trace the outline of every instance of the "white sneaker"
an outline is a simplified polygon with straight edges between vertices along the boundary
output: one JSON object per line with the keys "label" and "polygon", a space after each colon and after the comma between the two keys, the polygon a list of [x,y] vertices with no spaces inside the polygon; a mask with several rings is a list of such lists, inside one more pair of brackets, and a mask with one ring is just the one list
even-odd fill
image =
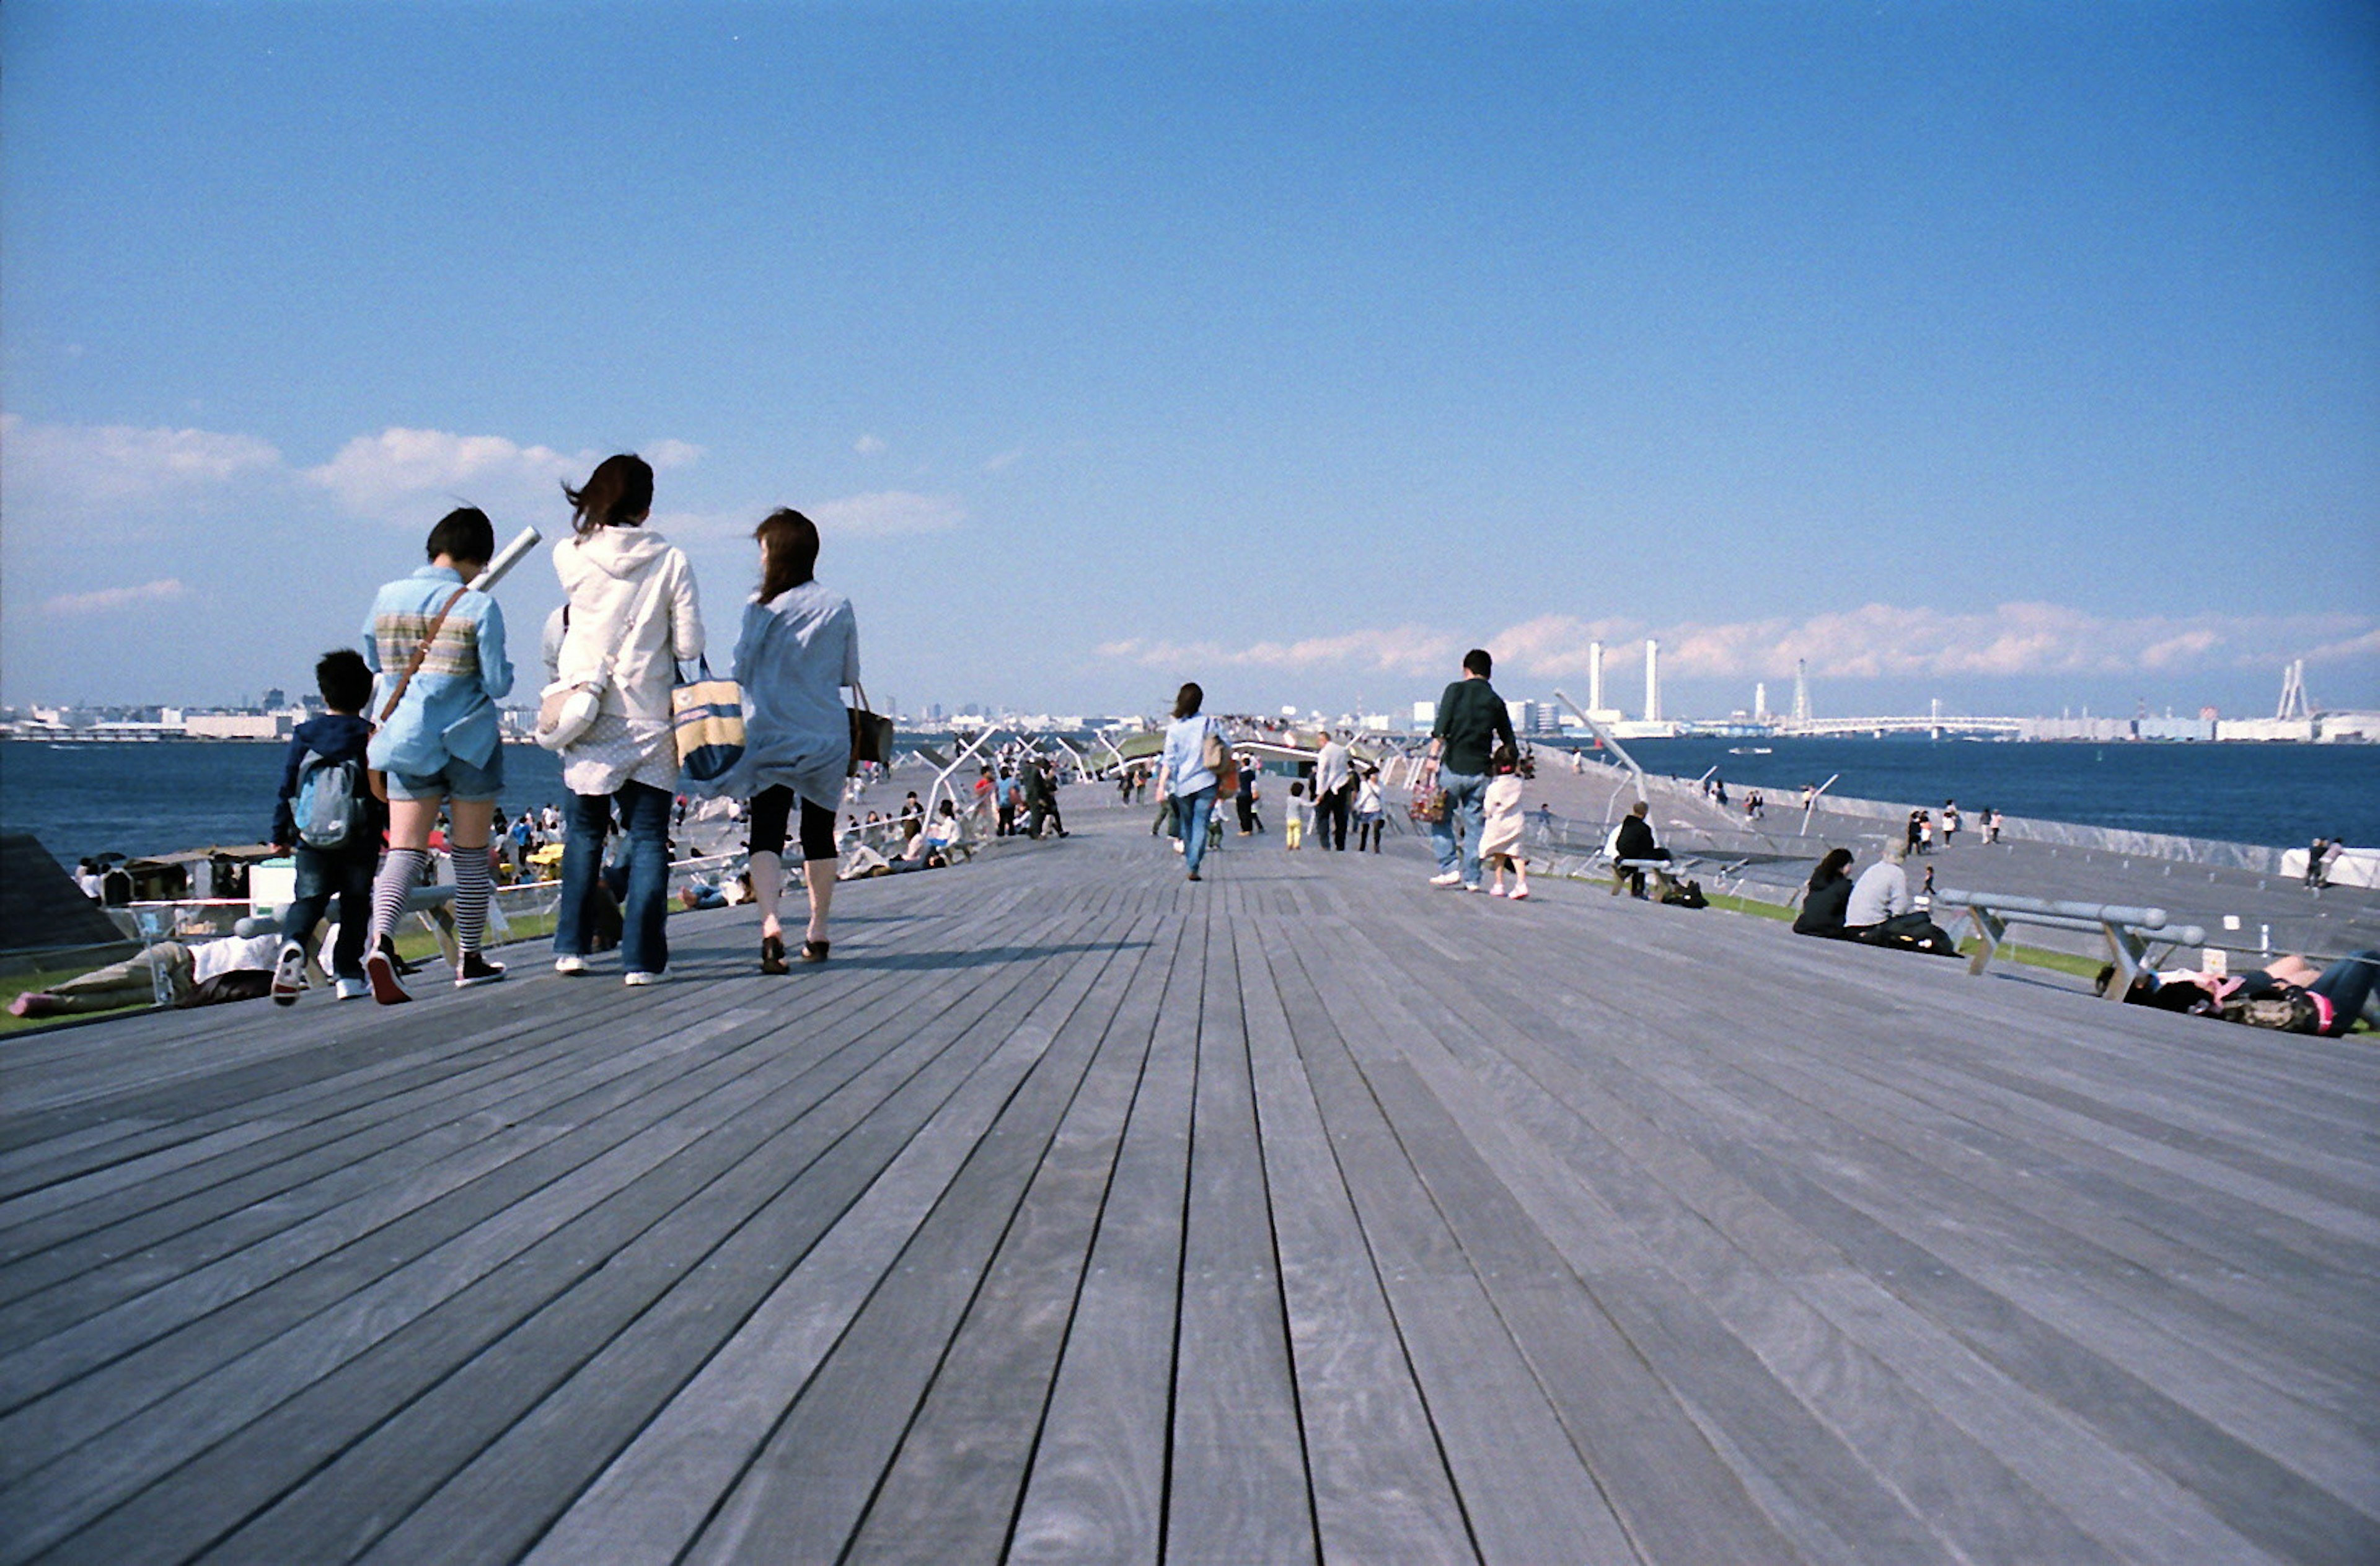
{"label": "white sneaker", "polygon": [[1184,844],[1181,839],[1175,838],[1172,843],[1172,849],[1177,855],[1185,854]]}
{"label": "white sneaker", "polygon": [[370,994],[370,987],[367,981],[359,978],[340,978],[335,981],[334,990],[335,998],[339,1001],[360,999]]}
{"label": "white sneaker", "polygon": [[1435,887],[1451,887],[1462,884],[1460,872],[1449,872],[1430,878],[1428,884]]}
{"label": "white sneaker", "polygon": [[577,955],[564,955],[556,958],[553,967],[558,974],[576,977],[588,972],[586,959]]}
{"label": "white sneaker", "polygon": [[1477,894],[1484,892],[1485,889],[1480,883],[1464,882],[1463,886],[1463,891],[1468,893]]}
{"label": "white sneaker", "polygon": [[301,944],[294,940],[285,941],[278,953],[271,979],[270,993],[274,1004],[285,1007],[293,1004],[305,985],[306,953]]}
{"label": "white sneaker", "polygon": [[661,973],[638,971],[632,971],[624,975],[624,983],[630,987],[642,987],[655,985],[663,981],[665,976]]}

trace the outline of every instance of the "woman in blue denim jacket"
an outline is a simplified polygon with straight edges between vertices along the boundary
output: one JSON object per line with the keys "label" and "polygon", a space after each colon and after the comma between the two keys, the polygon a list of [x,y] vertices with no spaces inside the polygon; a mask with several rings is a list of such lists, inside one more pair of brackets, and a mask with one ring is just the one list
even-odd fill
{"label": "woman in blue denim jacket", "polygon": [[379,676],[370,714],[380,724],[366,751],[370,766],[385,771],[390,814],[389,850],[375,880],[365,973],[376,1001],[387,1005],[409,1001],[383,942],[429,865],[429,838],[443,805],[451,818],[448,844],[456,885],[452,912],[459,954],[454,980],[459,988],[489,983],[504,974],[480,953],[492,886],[488,849],[503,760],[495,700],[510,692],[514,674],[506,656],[503,613],[492,596],[466,588],[494,553],[493,528],[483,511],[466,507],[451,512],[432,528],[427,543],[428,565],[379,589],[364,632],[364,657]]}

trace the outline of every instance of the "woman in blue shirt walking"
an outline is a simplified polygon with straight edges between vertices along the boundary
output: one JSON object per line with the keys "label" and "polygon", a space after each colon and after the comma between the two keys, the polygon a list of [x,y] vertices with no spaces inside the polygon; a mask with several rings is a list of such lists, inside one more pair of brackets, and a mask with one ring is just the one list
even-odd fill
{"label": "woman in blue shirt walking", "polygon": [[466,506],[451,512],[433,528],[426,544],[429,564],[380,589],[364,629],[364,658],[379,676],[370,710],[379,726],[367,749],[368,762],[386,774],[390,846],[374,882],[365,974],[376,1002],[387,1005],[409,1001],[384,945],[410,892],[429,866],[429,840],[443,806],[450,817],[448,844],[456,886],[452,913],[459,954],[454,982],[463,988],[502,979],[504,969],[485,960],[480,952],[492,885],[488,850],[503,762],[496,702],[513,686],[501,608],[491,596],[465,586],[494,555],[493,526],[482,511]]}
{"label": "woman in blue shirt walking", "polygon": [[1178,838],[1186,861],[1187,879],[1193,882],[1201,880],[1199,868],[1207,846],[1208,822],[1220,787],[1220,776],[1205,757],[1207,739],[1217,733],[1213,719],[1202,716],[1203,688],[1194,681],[1181,686],[1173,710],[1173,721],[1168,727],[1160,767],[1160,796],[1173,803]]}

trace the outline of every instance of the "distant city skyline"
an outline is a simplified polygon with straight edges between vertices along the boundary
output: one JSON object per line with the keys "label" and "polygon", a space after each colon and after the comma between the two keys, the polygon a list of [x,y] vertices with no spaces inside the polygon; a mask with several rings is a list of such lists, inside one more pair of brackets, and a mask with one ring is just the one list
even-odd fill
{"label": "distant city skyline", "polygon": [[[503,530],[567,526],[558,489],[611,450],[641,450],[661,472],[654,525],[694,558],[717,664],[732,649],[759,517],[790,503],[821,523],[821,577],[854,597],[870,690],[1046,712],[1155,712],[1187,677],[1232,710],[1397,709],[1435,696],[1468,646],[1488,647],[1512,696],[1580,682],[1587,642],[1603,639],[1624,709],[1641,639],[1658,637],[1670,713],[1721,717],[1807,662],[1820,712],[1991,712],[2271,711],[2290,660],[2325,705],[2380,708],[2380,17],[2348,3],[2060,8],[1932,6],[865,6],[171,4],[14,0],[0,11],[0,702],[222,704],[273,686],[296,692],[449,505],[482,504]],[[556,584],[535,560],[501,593],[525,687]]]}

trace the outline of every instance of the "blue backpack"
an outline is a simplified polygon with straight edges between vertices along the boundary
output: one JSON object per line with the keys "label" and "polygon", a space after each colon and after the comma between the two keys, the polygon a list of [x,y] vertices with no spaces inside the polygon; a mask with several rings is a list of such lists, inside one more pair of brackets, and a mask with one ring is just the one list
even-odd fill
{"label": "blue backpack", "polygon": [[358,842],[364,829],[364,808],[362,801],[363,768],[357,759],[334,760],[320,755],[310,755],[301,768],[293,813],[300,844],[319,851],[343,850]]}

